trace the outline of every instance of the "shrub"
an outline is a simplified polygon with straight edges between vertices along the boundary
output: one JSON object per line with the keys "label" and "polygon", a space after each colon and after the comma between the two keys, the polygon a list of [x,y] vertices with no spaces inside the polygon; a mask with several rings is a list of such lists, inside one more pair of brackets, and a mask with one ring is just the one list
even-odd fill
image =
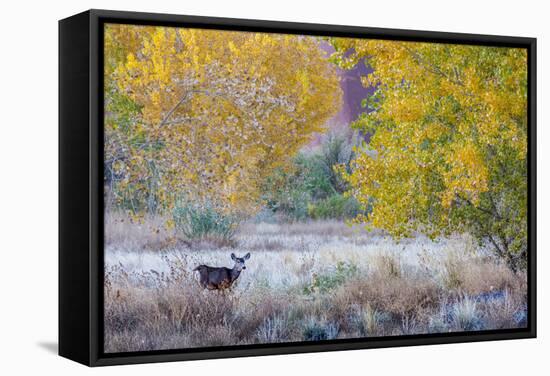
{"label": "shrub", "polygon": [[371,307],[369,303],[366,306],[361,308],[358,310],[356,320],[357,320],[357,324],[362,335],[367,336],[376,336],[381,334],[383,322],[387,320],[387,315],[380,311]]}
{"label": "shrub", "polygon": [[347,198],[341,195],[349,189],[347,182],[340,176],[342,171],[350,171],[351,162],[354,156],[353,147],[357,142],[357,136],[348,133],[344,134],[329,133],[321,139],[321,144],[317,150],[299,153],[293,160],[289,168],[277,170],[263,182],[262,195],[269,209],[294,219],[301,220],[311,217],[319,219],[338,218],[353,218],[362,212],[359,203],[355,199]]}
{"label": "shrub", "polygon": [[483,322],[480,316],[480,313],[477,307],[477,303],[473,298],[465,297],[458,301],[453,305],[451,313],[452,321],[454,328],[458,330],[467,331],[472,331],[479,330],[483,329]]}
{"label": "shrub", "polygon": [[346,263],[341,261],[337,263],[335,270],[328,273],[322,274],[313,274],[312,283],[304,289],[304,293],[309,294],[317,292],[321,293],[325,293],[341,285],[345,282],[358,274],[358,269],[356,265],[351,263]]}
{"label": "shrub", "polygon": [[274,317],[266,318],[258,329],[256,335],[260,343],[274,343],[284,341],[286,337],[287,325],[287,319],[283,317],[279,316]]}
{"label": "shrub", "polygon": [[464,282],[463,274],[466,267],[464,260],[461,260],[455,253],[451,253],[444,259],[442,267],[443,273],[443,283],[444,287],[448,290],[457,290],[461,288]]}
{"label": "shrub", "polygon": [[267,204],[267,207],[274,212],[279,213],[296,220],[302,220],[308,218],[308,204],[318,199],[327,197],[335,192],[334,191],[322,167],[318,162],[315,156],[304,154],[300,154],[293,160],[290,170],[279,169],[267,179],[263,186],[263,198]]}
{"label": "shrub", "polygon": [[304,341],[317,341],[336,339],[340,330],[338,324],[333,322],[327,322],[326,319],[318,320],[314,317],[310,317],[304,325],[303,336]]}
{"label": "shrub", "polygon": [[516,277],[515,273],[502,262],[498,260],[484,258],[479,256],[463,255],[456,252],[452,252],[442,259],[436,266],[440,273],[441,282],[444,288],[450,292],[463,293],[473,296],[488,291],[501,291],[507,289],[514,288],[519,279]]}
{"label": "shrub", "polygon": [[308,205],[308,215],[313,219],[329,219],[333,218],[340,219],[348,219],[355,218],[358,214],[362,212],[359,202],[354,197],[347,197],[341,194],[335,194],[325,199]]}
{"label": "shrub", "polygon": [[374,309],[391,315],[395,317],[401,317],[405,315],[410,315],[427,310],[432,309],[437,306],[441,290],[434,281],[419,276],[414,274],[398,277],[388,275],[384,272],[375,271],[370,272],[367,278],[354,278],[339,287],[340,291],[346,290],[346,299],[363,305],[368,304]]}
{"label": "shrub", "polygon": [[236,216],[225,214],[215,208],[210,204],[194,204],[187,202],[179,202],[173,211],[173,219],[177,231],[182,234],[189,240],[201,240],[210,239],[230,243],[235,235],[235,231],[239,222]]}
{"label": "shrub", "polygon": [[398,278],[402,277],[403,273],[401,261],[398,257],[391,254],[382,254],[377,255],[372,258],[372,262],[375,272],[383,277]]}
{"label": "shrub", "polygon": [[428,319],[428,332],[431,333],[444,333],[449,331],[449,329],[446,314],[443,310],[442,312],[433,316]]}
{"label": "shrub", "polygon": [[476,296],[476,300],[478,304],[478,310],[482,312],[486,329],[501,329],[519,327],[526,327],[527,323],[527,310],[526,295],[519,293],[520,289],[515,290],[493,291]]}
{"label": "shrub", "polygon": [[354,146],[358,145],[357,133],[353,133],[348,130],[341,133],[336,133],[332,131],[328,133],[322,138],[321,149],[317,158],[323,169],[325,175],[328,179],[335,192],[342,193],[349,189],[349,184],[342,176],[341,172],[337,168],[341,168],[348,173],[351,173],[351,165],[352,161],[355,157]]}

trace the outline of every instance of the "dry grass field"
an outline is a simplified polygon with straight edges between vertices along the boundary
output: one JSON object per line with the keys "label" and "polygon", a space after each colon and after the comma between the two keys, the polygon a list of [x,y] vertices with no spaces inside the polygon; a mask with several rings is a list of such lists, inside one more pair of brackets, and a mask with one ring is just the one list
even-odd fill
{"label": "dry grass field", "polygon": [[[526,280],[524,274],[515,274],[477,246],[468,236],[458,236],[433,242],[421,236],[397,243],[379,233],[372,233],[335,221],[321,221],[289,224],[247,223],[241,226],[233,244],[221,244],[208,240],[193,243],[179,242],[159,226],[160,219],[149,218],[142,224],[133,224],[122,216],[108,216],[105,243],[105,352],[119,352],[247,344],[303,341],[510,328],[526,326]],[[241,256],[250,251],[251,257],[232,290],[225,294],[201,289],[192,268],[200,264],[232,267],[231,252]]]}

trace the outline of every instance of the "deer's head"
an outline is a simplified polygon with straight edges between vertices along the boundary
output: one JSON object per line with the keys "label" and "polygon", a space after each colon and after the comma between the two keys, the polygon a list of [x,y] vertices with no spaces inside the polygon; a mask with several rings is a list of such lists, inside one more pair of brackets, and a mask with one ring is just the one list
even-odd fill
{"label": "deer's head", "polygon": [[240,271],[246,269],[245,262],[247,260],[250,258],[250,253],[248,253],[243,257],[242,258],[238,257],[233,253],[231,255],[231,259],[235,262],[234,269],[238,271]]}

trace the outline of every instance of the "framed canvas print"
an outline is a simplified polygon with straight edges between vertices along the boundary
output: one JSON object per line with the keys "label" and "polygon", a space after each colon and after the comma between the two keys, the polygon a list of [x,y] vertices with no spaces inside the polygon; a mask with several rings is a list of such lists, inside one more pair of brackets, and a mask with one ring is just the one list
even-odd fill
{"label": "framed canvas print", "polygon": [[535,263],[535,82],[536,40],[532,38],[493,36],[92,10],[59,21],[60,201],[59,354],[89,366],[524,338],[536,336]]}

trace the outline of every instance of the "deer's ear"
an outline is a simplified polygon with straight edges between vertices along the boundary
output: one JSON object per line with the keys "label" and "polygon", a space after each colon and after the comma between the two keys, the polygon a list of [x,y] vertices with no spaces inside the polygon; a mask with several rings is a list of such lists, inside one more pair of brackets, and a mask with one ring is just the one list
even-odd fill
{"label": "deer's ear", "polygon": [[234,260],[236,260],[236,257],[234,253],[231,254],[231,259]]}
{"label": "deer's ear", "polygon": [[250,257],[250,253],[251,252],[247,253],[244,257],[245,260],[248,260]]}

